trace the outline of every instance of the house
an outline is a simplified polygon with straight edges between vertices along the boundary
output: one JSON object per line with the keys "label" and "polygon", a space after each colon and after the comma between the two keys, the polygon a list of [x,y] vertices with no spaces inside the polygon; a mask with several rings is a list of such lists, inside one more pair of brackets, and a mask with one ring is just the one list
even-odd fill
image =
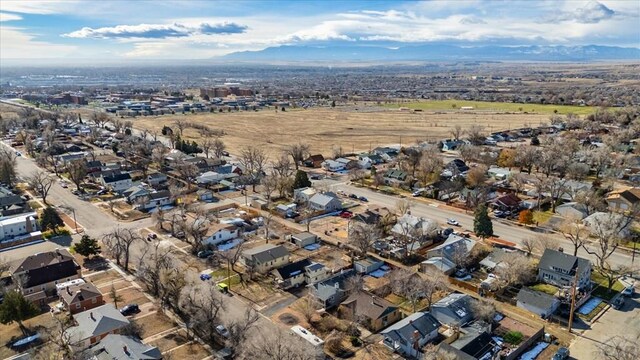
{"label": "house", "polygon": [[70,152],[72,153],[67,153],[60,155],[55,156],[55,158],[58,164],[66,166],[67,165],[71,162],[77,160],[83,160],[85,159],[87,154],[84,152]]}
{"label": "house", "polygon": [[154,188],[159,186],[162,185],[168,181],[168,178],[166,174],[158,172],[154,172],[156,173],[152,173],[147,176],[147,183]]}
{"label": "house", "polygon": [[[491,325],[480,322],[475,322],[460,328],[455,333],[455,339],[450,344],[450,348],[454,350],[450,352],[456,355],[456,359],[492,359],[494,354],[497,354],[502,348],[493,338],[491,332]],[[446,344],[446,341],[441,344]]]}
{"label": "house", "polygon": [[446,240],[441,244],[428,250],[426,256],[427,258],[438,257],[444,257],[455,263],[459,263],[461,258],[465,258],[469,255],[476,244],[476,241],[469,238],[462,237],[451,233]]}
{"label": "house", "polygon": [[491,166],[488,170],[487,172],[489,176],[497,180],[504,180],[508,179],[511,175],[511,171],[509,169],[495,166]]}
{"label": "house", "polygon": [[166,190],[162,190],[158,191],[155,191],[144,196],[140,198],[136,202],[134,208],[138,210],[147,211],[153,210],[165,206],[173,204],[173,200],[171,199],[171,195],[170,191]]}
{"label": "house", "polygon": [[120,173],[107,176],[102,176],[100,182],[107,188],[115,192],[120,193],[132,187],[133,185],[132,179],[129,173]]}
{"label": "house", "polygon": [[456,264],[450,260],[446,258],[440,257],[432,257],[420,263],[420,272],[427,273],[432,271],[436,271],[444,273],[445,275],[449,275],[453,273],[456,269]]}
{"label": "house", "polygon": [[398,157],[399,153],[397,149],[389,147],[378,147],[372,150],[373,153],[378,155],[384,160],[382,161],[388,162],[392,161]]}
{"label": "house", "polygon": [[384,159],[379,155],[374,153],[370,154],[362,154],[358,155],[358,159],[360,168],[366,169],[370,169],[372,165],[378,165],[384,163]]}
{"label": "house", "polygon": [[122,194],[127,200],[128,204],[133,204],[137,202],[141,198],[146,196],[154,190],[146,187],[142,185],[136,185],[122,192]]}
{"label": "house", "polygon": [[29,211],[30,209],[24,198],[19,195],[15,194],[10,190],[4,187],[5,186],[0,186],[0,218],[7,216],[20,214]]}
{"label": "house", "polygon": [[377,332],[401,319],[402,315],[398,307],[386,299],[378,297],[366,291],[358,291],[351,295],[339,305],[338,311],[341,318],[352,321],[354,320],[363,321],[363,325],[372,332]]}
{"label": "house", "polygon": [[623,212],[628,211],[636,207],[640,206],[640,188],[630,188],[623,191],[612,192],[607,196],[606,201],[610,210],[617,212]]}
{"label": "house", "polygon": [[370,207],[362,213],[355,214],[352,218],[352,220],[361,222],[365,224],[372,225],[377,225],[392,224],[396,222],[395,216],[396,217],[395,213],[390,211],[387,207]]}
{"label": "house", "polygon": [[91,173],[101,171],[103,164],[102,162],[98,160],[93,160],[95,161],[87,161],[86,164],[87,169],[87,173]]}
{"label": "house", "polygon": [[354,268],[358,274],[368,274],[379,269],[385,264],[384,261],[371,257],[367,257],[367,258],[354,261]]}
{"label": "house", "polygon": [[22,214],[6,217],[0,218],[0,247],[1,249],[3,244],[15,244],[19,241],[26,241],[40,238],[41,233],[38,229],[38,223],[36,219],[37,214],[33,212]]}
{"label": "house", "polygon": [[[592,233],[596,233],[602,231],[610,226],[609,224],[614,224],[617,231],[617,237],[623,239],[631,237],[632,226],[631,222],[622,214],[615,212],[595,212],[583,219],[582,221]],[[612,233],[615,230],[611,230]]]}
{"label": "house", "polygon": [[145,344],[133,337],[115,334],[109,334],[100,341],[100,343],[92,347],[89,351],[93,356],[92,360],[162,360],[163,356],[161,350],[157,347]]}
{"label": "house", "polygon": [[14,262],[10,266],[10,272],[14,282],[25,297],[30,301],[45,304],[47,297],[55,293],[57,283],[77,279],[81,277],[81,268],[74,258],[67,250],[61,249],[57,250],[35,254]]}
{"label": "house", "polygon": [[493,200],[492,204],[494,208],[499,209],[503,211],[518,211],[521,207],[521,200],[515,193],[510,193],[505,195],[500,196]]}
{"label": "house", "polygon": [[555,212],[560,215],[566,218],[577,220],[581,220],[587,217],[589,212],[586,206],[582,204],[575,202],[570,202],[556,206]]}
{"label": "house", "polygon": [[322,154],[316,154],[315,155],[311,155],[306,159],[303,162],[304,165],[308,167],[316,168],[320,168],[325,160]]}
{"label": "house", "polygon": [[75,314],[84,311],[100,306],[104,305],[103,295],[92,283],[84,282],[86,283],[68,286],[59,290],[58,294],[63,305],[71,314]]}
{"label": "house", "polygon": [[465,173],[469,170],[469,168],[463,160],[459,159],[455,159],[446,164],[445,169],[451,172],[451,176],[456,176]]}
{"label": "house", "polygon": [[358,161],[353,159],[342,158],[338,158],[334,160],[336,162],[343,165],[344,169],[348,170],[352,169],[356,169],[360,167]]}
{"label": "house", "polygon": [[240,229],[236,225],[232,224],[221,223],[219,224],[214,224],[208,227],[205,235],[203,238],[203,244],[212,246],[217,245],[237,238],[241,235],[239,233]]}
{"label": "house", "polygon": [[511,250],[499,248],[494,248],[486,257],[479,262],[481,266],[490,271],[494,270],[501,265],[502,261],[510,254],[514,252],[514,250]]}
{"label": "house", "polygon": [[255,271],[259,273],[265,273],[273,269],[278,268],[287,264],[290,262],[289,251],[284,246],[280,245],[276,246],[272,244],[266,244],[247,250],[243,251],[241,259],[245,266],[252,268]]}
{"label": "house", "polygon": [[208,171],[195,178],[196,182],[201,185],[216,184],[223,180],[230,179],[238,175],[232,174],[223,174],[216,172],[212,171]]}
{"label": "house", "polygon": [[563,253],[563,252],[551,249],[545,249],[538,266],[538,280],[547,283],[557,286],[571,286],[577,273],[577,286],[582,289],[590,288],[591,284],[591,262],[586,259]]}
{"label": "house", "polygon": [[329,274],[328,270],[322,264],[314,263],[307,259],[303,259],[296,262],[272,270],[272,274],[273,274],[279,287],[285,290],[305,284],[313,284],[327,278]]}
{"label": "house", "polygon": [[199,189],[196,193],[198,197],[198,200],[205,202],[209,202],[214,201],[215,197],[212,191],[207,189]]}
{"label": "house", "polygon": [[464,142],[459,140],[446,140],[442,142],[442,151],[453,151],[458,149],[458,148],[464,144]]}
{"label": "house", "polygon": [[441,323],[451,326],[464,326],[474,319],[472,305],[475,300],[468,295],[459,293],[452,293],[432,305],[430,311],[433,316]]}
{"label": "house", "polygon": [[125,317],[111,304],[106,304],[87,311],[74,314],[73,318],[76,325],[67,329],[65,333],[69,340],[72,347],[77,350],[83,350],[97,343],[110,334],[118,334],[120,330],[129,325],[129,320]]}
{"label": "house", "polygon": [[314,188],[308,187],[303,187],[305,188],[294,189],[294,201],[299,202],[297,203],[307,204],[311,197],[312,197],[316,194],[316,190]]}
{"label": "house", "polygon": [[327,213],[336,211],[342,209],[342,202],[337,197],[331,196],[324,194],[317,193],[309,199],[309,208],[315,211],[321,211]]}
{"label": "house", "polygon": [[301,248],[310,245],[314,244],[317,242],[318,238],[317,236],[309,232],[304,232],[300,233],[291,235],[290,242],[296,245]]}
{"label": "house", "polygon": [[310,293],[314,298],[323,308],[328,309],[336,306],[344,300],[348,295],[346,286],[347,280],[356,274],[355,270],[349,268],[348,270],[344,270],[334,275],[312,285],[310,289]]}
{"label": "house", "polygon": [[391,169],[384,174],[383,179],[384,183],[388,185],[398,185],[402,184],[407,180],[408,174],[405,172],[401,170],[395,169]]}
{"label": "house", "polygon": [[524,287],[518,292],[517,299],[517,306],[536,314],[545,319],[551,316],[556,311],[560,304],[560,300],[551,295],[542,292],[536,291],[526,287]]}
{"label": "house", "polygon": [[278,204],[275,209],[278,214],[283,217],[289,217],[293,216],[296,212],[297,205],[294,203],[290,204]]}
{"label": "house", "polygon": [[433,340],[437,338],[440,324],[429,312],[416,312],[391,326],[381,332],[383,339],[383,344],[395,352],[397,352],[404,356],[411,357],[421,357],[420,349]]}
{"label": "house", "polygon": [[402,238],[407,237],[417,242],[426,243],[431,243],[432,242],[431,238],[434,237],[439,229],[439,225],[434,220],[417,217],[408,213],[398,218],[396,224],[392,227],[391,232],[393,236]]}
{"label": "house", "polygon": [[333,160],[326,160],[322,162],[322,168],[328,171],[335,172],[346,170],[344,164]]}

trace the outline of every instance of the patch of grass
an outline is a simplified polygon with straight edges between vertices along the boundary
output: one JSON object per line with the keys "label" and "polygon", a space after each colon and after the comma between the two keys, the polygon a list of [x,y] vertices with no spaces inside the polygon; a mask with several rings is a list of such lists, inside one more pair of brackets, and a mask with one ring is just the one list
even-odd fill
{"label": "patch of grass", "polygon": [[42,206],[38,201],[32,200],[28,202],[28,204],[32,209],[36,210],[42,208]]}
{"label": "patch of grass", "polygon": [[412,109],[416,109],[436,111],[460,111],[460,107],[472,107],[476,110],[493,111],[500,111],[509,112],[553,114],[557,111],[557,114],[562,114],[573,113],[579,115],[587,115],[595,112],[595,108],[584,106],[558,105],[528,104],[500,102],[471,101],[451,100],[431,100],[429,101],[424,101],[404,103],[390,104],[382,105],[388,108],[397,108],[404,107]]}
{"label": "patch of grass", "polygon": [[554,296],[558,290],[559,289],[555,286],[548,284],[541,283],[533,286],[530,286],[530,288],[536,291],[539,291]]}
{"label": "patch of grass", "polygon": [[508,331],[504,336],[504,341],[511,344],[516,345],[520,343],[523,339],[524,337],[522,333],[517,331]]}
{"label": "patch of grass", "polygon": [[553,212],[549,211],[534,211],[533,214],[533,219],[534,223],[543,224],[547,222],[554,215]]}
{"label": "patch of grass", "polygon": [[[591,280],[596,283],[600,286],[606,289],[608,288],[608,280],[598,272],[594,271],[591,276]],[[624,285],[618,281],[615,281],[612,287],[612,291],[615,292],[619,292],[623,290],[624,289]]]}

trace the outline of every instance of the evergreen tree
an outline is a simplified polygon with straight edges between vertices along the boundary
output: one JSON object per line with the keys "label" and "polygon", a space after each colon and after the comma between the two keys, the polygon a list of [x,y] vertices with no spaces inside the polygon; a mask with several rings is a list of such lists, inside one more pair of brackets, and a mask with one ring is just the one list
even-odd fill
{"label": "evergreen tree", "polygon": [[301,170],[297,170],[293,185],[293,189],[297,189],[306,187],[310,187],[312,185],[310,180],[309,180],[306,172]]}
{"label": "evergreen tree", "polygon": [[493,235],[493,227],[491,219],[489,218],[488,211],[487,207],[484,205],[480,205],[475,212],[474,227],[474,231],[476,235],[484,239],[484,238],[489,237]]}
{"label": "evergreen tree", "polygon": [[27,335],[27,328],[24,326],[23,321],[35,316],[39,313],[39,309],[30,301],[24,298],[24,297],[19,291],[8,291],[5,295],[3,302],[0,305],[0,323],[7,325],[16,322],[20,328],[23,334]]}
{"label": "evergreen tree", "polygon": [[40,221],[40,225],[43,230],[52,230],[54,234],[57,234],[57,228],[60,226],[65,226],[63,221],[55,209],[48,205],[44,210],[41,215]]}
{"label": "evergreen tree", "polygon": [[92,238],[85,234],[82,237],[79,243],[74,244],[73,249],[75,252],[85,257],[89,257],[97,255],[101,253],[101,249],[96,239]]}

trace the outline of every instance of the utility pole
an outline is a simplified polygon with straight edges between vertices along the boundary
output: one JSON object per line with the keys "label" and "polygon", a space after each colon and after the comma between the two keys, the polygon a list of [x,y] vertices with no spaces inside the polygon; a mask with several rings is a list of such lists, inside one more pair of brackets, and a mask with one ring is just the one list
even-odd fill
{"label": "utility pole", "polygon": [[572,326],[574,313],[575,305],[576,290],[577,280],[577,271],[574,277],[572,287],[570,311],[568,329],[569,333],[573,332],[572,331]]}

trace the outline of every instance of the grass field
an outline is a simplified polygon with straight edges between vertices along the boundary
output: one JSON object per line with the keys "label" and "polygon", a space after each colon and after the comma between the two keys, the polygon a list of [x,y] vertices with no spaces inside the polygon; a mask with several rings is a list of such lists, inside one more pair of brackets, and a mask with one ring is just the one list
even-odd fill
{"label": "grass field", "polygon": [[[222,139],[232,153],[248,145],[264,148],[273,159],[287,146],[301,141],[310,144],[312,153],[321,153],[326,156],[331,156],[333,147],[342,147],[344,152],[365,151],[378,146],[402,143],[403,145],[412,144],[419,140],[439,140],[451,137],[450,132],[456,124],[466,128],[474,124],[484,125],[487,132],[519,127],[527,124],[533,126],[549,121],[549,114],[513,114],[485,112],[481,113],[453,112],[441,114],[423,112],[417,113],[385,109],[362,111],[322,108],[315,108],[307,110],[294,109],[283,112],[268,110],[254,112],[181,114],[177,115],[140,117],[133,119],[134,127],[160,131],[163,125],[173,126],[175,119],[201,124],[205,124],[214,129],[222,129],[226,134]],[[193,129],[184,130],[183,138],[199,141],[201,136]]]}
{"label": "grass field", "polygon": [[592,107],[581,106],[559,105],[525,104],[517,103],[495,102],[472,101],[452,100],[430,100],[425,101],[402,103],[384,105],[385,107],[394,108],[405,107],[413,109],[421,109],[427,111],[459,111],[460,107],[467,106],[473,107],[476,110],[500,112],[508,112],[545,114],[547,115],[554,114],[557,109],[557,114],[564,114],[573,113],[579,115],[587,115],[593,113],[596,109]]}

